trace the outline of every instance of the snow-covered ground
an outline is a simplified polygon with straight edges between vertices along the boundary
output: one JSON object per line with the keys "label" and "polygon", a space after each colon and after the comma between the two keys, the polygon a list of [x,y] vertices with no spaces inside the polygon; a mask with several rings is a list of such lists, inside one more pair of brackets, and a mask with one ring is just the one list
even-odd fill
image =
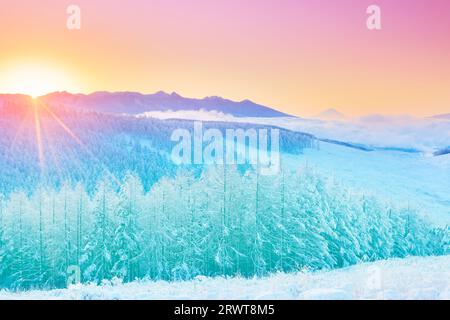
{"label": "snow-covered ground", "polygon": [[277,274],[263,279],[219,278],[198,278],[192,281],[180,282],[166,282],[138,281],[126,284],[116,283],[109,283],[101,286],[93,285],[83,285],[73,286],[68,289],[45,291],[32,291],[20,293],[13,293],[5,291],[0,291],[0,299],[142,299],[245,299],[395,299],[450,299],[450,256],[421,258],[413,257],[363,264],[337,270],[314,272],[304,272],[293,274]]}
{"label": "snow-covered ground", "polygon": [[[300,159],[307,162],[308,166],[316,168],[323,174],[334,177],[338,180],[355,189],[375,195],[379,198],[399,205],[410,206],[420,210],[420,214],[429,222],[441,226],[450,225],[450,159],[448,155],[436,157],[426,157],[421,154],[381,150],[369,152],[322,142],[317,150],[313,149],[305,150],[305,154]],[[288,157],[292,163],[300,161],[294,157]]]}

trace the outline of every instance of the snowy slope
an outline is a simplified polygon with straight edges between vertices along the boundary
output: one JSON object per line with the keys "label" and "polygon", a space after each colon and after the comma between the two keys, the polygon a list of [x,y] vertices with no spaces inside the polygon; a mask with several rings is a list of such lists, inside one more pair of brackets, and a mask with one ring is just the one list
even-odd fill
{"label": "snowy slope", "polygon": [[[306,150],[302,160],[321,172],[365,192],[374,194],[388,201],[418,208],[427,220],[438,225],[450,225],[450,159],[449,155],[437,157],[425,157],[420,154],[389,151],[379,151],[367,152],[359,150],[322,142],[318,150]],[[288,156],[292,162],[296,162],[295,158]]]}
{"label": "snowy slope", "polygon": [[[286,156],[283,160],[288,166],[295,167],[306,163],[320,172],[365,192],[374,194],[389,201],[411,206],[421,209],[424,216],[433,223],[444,226],[450,224],[450,155],[433,156],[432,151],[444,148],[450,144],[450,121],[431,119],[421,119],[401,117],[387,117],[377,116],[367,117],[357,120],[327,121],[311,119],[289,118],[237,118],[233,116],[203,111],[205,112],[172,112],[148,113],[142,116],[166,119],[177,118],[199,119],[205,121],[229,121],[273,125],[291,130],[311,133],[320,138],[345,141],[381,148],[377,149],[368,148],[371,152],[321,141],[319,150],[313,149],[305,150],[304,156],[296,157]],[[418,151],[416,152],[403,152],[409,149]]]}
{"label": "snowy slope", "polygon": [[90,285],[73,286],[67,289],[48,291],[30,291],[22,293],[0,292],[0,299],[179,299],[320,299],[450,299],[450,256],[437,257],[397,259],[366,264],[362,264],[339,270],[310,273],[306,272],[294,274],[277,274],[264,279],[218,278],[198,278],[192,281],[180,282],[162,282],[139,281],[127,284],[115,283],[109,283],[102,286]]}

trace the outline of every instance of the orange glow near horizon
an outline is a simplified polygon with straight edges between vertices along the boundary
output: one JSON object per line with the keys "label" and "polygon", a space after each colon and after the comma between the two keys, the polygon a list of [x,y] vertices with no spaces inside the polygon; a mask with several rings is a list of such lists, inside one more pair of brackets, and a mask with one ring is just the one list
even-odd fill
{"label": "orange glow near horizon", "polygon": [[0,78],[0,88],[6,93],[21,94],[25,94],[35,98],[52,92],[59,91],[63,88],[68,91],[78,92],[79,90],[72,80],[70,74],[64,72],[62,69],[45,65],[37,62],[33,63],[26,62],[28,63],[15,62],[2,69],[2,74]]}

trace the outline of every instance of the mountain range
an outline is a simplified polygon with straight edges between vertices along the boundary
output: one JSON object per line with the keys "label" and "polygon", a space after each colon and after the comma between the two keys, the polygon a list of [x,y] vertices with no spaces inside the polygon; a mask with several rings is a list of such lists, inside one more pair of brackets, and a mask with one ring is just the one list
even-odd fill
{"label": "mountain range", "polygon": [[[183,97],[175,92],[169,93],[161,91],[151,94],[144,94],[136,92],[114,92],[100,91],[89,94],[74,94],[65,91],[61,92],[55,92],[39,97],[40,100],[49,106],[71,108],[78,110],[92,111],[113,114],[125,114],[134,115],[143,114],[147,112],[190,111],[201,111],[221,113],[239,118],[248,117],[271,118],[287,117],[296,118],[293,116],[279,111],[274,108],[259,104],[247,99],[240,101],[234,101],[217,96],[210,96],[200,99]],[[30,102],[31,97],[23,94],[0,94],[0,108],[7,104],[22,105]],[[312,118],[329,121],[342,120],[348,120],[347,116],[336,109],[331,108],[321,112]],[[392,117],[380,115],[369,115],[364,117],[365,120],[388,119]],[[431,116],[430,118],[435,119],[450,120],[450,113]]]}
{"label": "mountain range", "polygon": [[56,92],[38,98],[49,106],[61,106],[105,113],[109,113],[130,114],[134,115],[154,111],[215,111],[230,115],[237,117],[285,117],[290,115],[283,113],[272,108],[255,103],[249,100],[245,100],[238,102],[226,99],[216,96],[206,97],[202,99],[190,98],[183,97],[174,92],[170,94],[162,91],[152,94],[143,94],[135,92],[96,92],[88,95],[82,94],[73,94],[66,92]]}

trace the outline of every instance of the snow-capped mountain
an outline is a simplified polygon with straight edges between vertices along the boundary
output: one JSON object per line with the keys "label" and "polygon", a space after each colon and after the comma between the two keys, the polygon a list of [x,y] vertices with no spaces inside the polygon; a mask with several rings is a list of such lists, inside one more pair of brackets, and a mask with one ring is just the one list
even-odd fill
{"label": "snow-capped mountain", "polygon": [[96,92],[88,95],[82,94],[73,94],[65,92],[55,92],[39,98],[49,106],[62,106],[108,113],[133,114],[140,114],[153,111],[213,111],[231,115],[237,117],[285,117],[289,115],[263,105],[257,104],[249,100],[245,100],[238,102],[226,99],[216,96],[206,97],[202,99],[190,98],[183,97],[174,92],[170,94],[160,91],[153,94],[143,94],[135,92]]}

